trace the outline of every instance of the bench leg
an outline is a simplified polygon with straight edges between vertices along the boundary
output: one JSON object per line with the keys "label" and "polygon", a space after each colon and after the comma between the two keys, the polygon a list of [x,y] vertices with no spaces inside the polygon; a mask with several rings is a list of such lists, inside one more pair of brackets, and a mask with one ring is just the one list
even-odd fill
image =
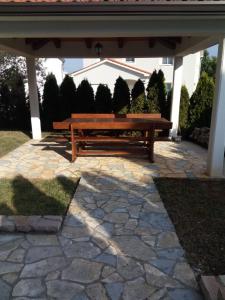
{"label": "bench leg", "polygon": [[149,131],[148,134],[149,139],[148,144],[148,151],[149,159],[151,163],[154,163],[154,129],[153,129]]}
{"label": "bench leg", "polygon": [[75,141],[72,145],[72,157],[71,162],[74,162],[76,160],[77,156],[77,146]]}
{"label": "bench leg", "polygon": [[75,140],[73,129],[71,129],[71,137],[72,153],[71,162],[74,162],[76,160],[77,156],[77,144]]}

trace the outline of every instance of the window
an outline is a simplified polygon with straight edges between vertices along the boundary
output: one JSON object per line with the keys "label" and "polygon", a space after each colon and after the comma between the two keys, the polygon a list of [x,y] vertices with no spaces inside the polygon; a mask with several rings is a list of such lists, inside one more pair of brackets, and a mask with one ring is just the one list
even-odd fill
{"label": "window", "polygon": [[171,57],[163,57],[162,60],[162,64],[167,65],[173,65],[173,58]]}
{"label": "window", "polygon": [[135,58],[126,58],[126,62],[135,62]]}

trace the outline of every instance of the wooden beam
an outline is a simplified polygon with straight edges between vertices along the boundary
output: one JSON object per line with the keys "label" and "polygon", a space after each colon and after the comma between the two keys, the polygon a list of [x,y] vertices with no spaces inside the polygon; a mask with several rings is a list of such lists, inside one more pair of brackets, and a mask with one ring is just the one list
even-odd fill
{"label": "wooden beam", "polygon": [[148,42],[149,48],[153,48],[154,47],[156,42],[156,38],[151,37],[151,38],[148,39]]}
{"label": "wooden beam", "polygon": [[53,39],[53,42],[56,48],[59,49],[61,48],[61,39]]}
{"label": "wooden beam", "polygon": [[120,49],[124,47],[124,39],[122,38],[118,38],[118,48],[120,48]]}
{"label": "wooden beam", "polygon": [[84,40],[87,48],[90,49],[92,48],[93,40],[94,39],[88,38]]}
{"label": "wooden beam", "polygon": [[167,48],[172,49],[170,50],[175,50],[176,48],[176,42],[175,42],[169,38],[159,38],[158,41],[159,39],[159,43],[160,43]]}
{"label": "wooden beam", "polygon": [[44,39],[27,38],[29,39],[25,39],[25,43],[28,44],[30,44],[33,50],[38,50],[47,44],[50,40],[48,39],[42,38]]}

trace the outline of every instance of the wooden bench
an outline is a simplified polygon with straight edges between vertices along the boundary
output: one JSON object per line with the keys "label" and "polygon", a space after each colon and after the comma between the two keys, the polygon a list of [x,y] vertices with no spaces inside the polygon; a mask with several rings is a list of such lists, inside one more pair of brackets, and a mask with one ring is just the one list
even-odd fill
{"label": "wooden bench", "polygon": [[[154,139],[155,131],[158,130],[168,129],[172,127],[172,123],[162,118],[160,114],[72,114],[70,118],[62,122],[53,122],[53,129],[71,129],[72,159],[73,162],[77,156],[89,154],[89,155],[110,154],[127,154],[131,151],[120,150],[108,151],[110,150],[102,151],[93,151],[85,149],[85,146],[107,144],[122,144],[127,143],[128,145],[136,143],[147,151],[150,161],[154,162]],[[93,131],[111,131],[113,134],[117,130],[128,131],[140,131],[145,134],[138,136],[131,136],[103,135],[91,136],[88,132]],[[137,150],[133,148],[134,152]]]}

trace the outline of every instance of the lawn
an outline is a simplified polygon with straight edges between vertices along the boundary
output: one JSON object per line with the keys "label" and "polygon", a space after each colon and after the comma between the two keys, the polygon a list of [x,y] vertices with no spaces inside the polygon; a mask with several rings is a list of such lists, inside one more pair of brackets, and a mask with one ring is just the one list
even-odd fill
{"label": "lawn", "polygon": [[165,206],[174,225],[181,244],[185,250],[187,258],[192,267],[201,275],[210,275],[225,274],[225,180],[211,180],[187,179],[165,178],[154,178],[155,182]]}
{"label": "lawn", "polygon": [[0,157],[4,156],[4,155],[13,150],[22,144],[26,142],[30,139],[29,135],[20,131],[0,131]]}
{"label": "lawn", "polygon": [[73,178],[59,177],[47,180],[37,179],[28,180],[20,176],[13,179],[0,179],[0,215],[64,215],[66,212],[72,198],[75,192],[76,187],[78,183],[78,178]]}

